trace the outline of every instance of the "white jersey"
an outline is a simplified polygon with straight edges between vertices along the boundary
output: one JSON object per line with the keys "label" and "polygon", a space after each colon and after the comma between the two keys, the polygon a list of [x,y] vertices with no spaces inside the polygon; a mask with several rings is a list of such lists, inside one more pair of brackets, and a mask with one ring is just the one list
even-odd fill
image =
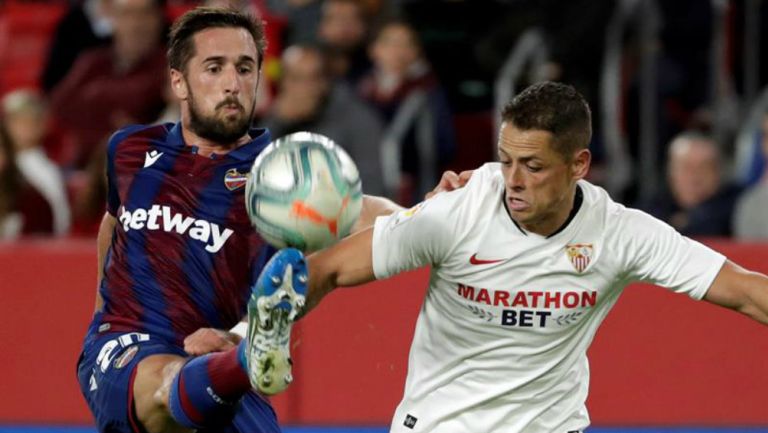
{"label": "white jersey", "polygon": [[403,398],[393,416],[391,432],[501,432],[564,433],[583,430],[591,423],[584,403],[588,394],[589,370],[586,352],[597,329],[627,284],[636,280],[654,283],[701,300],[725,261],[722,255],[681,235],[664,223],[644,213],[613,202],[605,191],[585,181],[578,182],[584,201],[565,228],[550,237],[525,232],[512,221],[503,203],[504,185],[498,162],[476,169],[469,183],[460,190],[440,194],[413,208],[376,220],[373,238],[373,268],[378,280],[422,265],[431,265],[430,284],[418,318],[409,358],[409,366]]}

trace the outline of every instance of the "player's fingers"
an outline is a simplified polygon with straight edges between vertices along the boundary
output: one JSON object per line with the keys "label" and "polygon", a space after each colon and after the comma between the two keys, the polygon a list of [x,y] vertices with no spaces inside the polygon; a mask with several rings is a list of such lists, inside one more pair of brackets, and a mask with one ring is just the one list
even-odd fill
{"label": "player's fingers", "polygon": [[444,172],[438,185],[438,187],[442,187],[446,190],[452,190],[460,187],[460,183],[459,176],[453,171],[448,170]]}
{"label": "player's fingers", "polygon": [[428,199],[440,192],[447,191],[451,191],[461,186],[460,182],[459,177],[455,172],[451,171],[445,171],[442,175],[440,180],[437,186],[433,190],[429,192],[425,195],[425,199]]}
{"label": "player's fingers", "polygon": [[461,185],[458,187],[463,187],[469,181],[473,174],[474,170],[466,170],[461,172],[458,176],[458,183]]}
{"label": "player's fingers", "polygon": [[187,336],[184,341],[184,350],[191,355],[198,355],[215,351],[222,350],[219,348],[225,346],[222,341],[223,340],[216,331],[209,328],[202,328]]}

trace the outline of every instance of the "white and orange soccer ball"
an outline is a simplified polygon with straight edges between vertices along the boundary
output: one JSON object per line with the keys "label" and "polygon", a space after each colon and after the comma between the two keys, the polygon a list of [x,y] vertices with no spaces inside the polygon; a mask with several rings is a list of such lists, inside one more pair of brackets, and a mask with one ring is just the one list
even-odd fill
{"label": "white and orange soccer ball", "polygon": [[331,245],[349,234],[362,209],[362,189],[358,169],[346,152],[327,137],[309,132],[299,132],[285,136],[271,143],[255,160],[246,183],[246,208],[252,224],[265,241],[278,248],[293,247],[306,252],[315,251]]}

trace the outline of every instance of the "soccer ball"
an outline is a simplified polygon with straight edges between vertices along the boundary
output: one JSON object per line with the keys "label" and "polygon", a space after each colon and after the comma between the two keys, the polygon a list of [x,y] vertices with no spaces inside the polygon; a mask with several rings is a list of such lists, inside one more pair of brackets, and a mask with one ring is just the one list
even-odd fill
{"label": "soccer ball", "polygon": [[358,169],[346,152],[327,137],[309,132],[297,132],[274,141],[256,158],[246,184],[246,206],[250,221],[262,238],[277,248],[293,247],[309,253],[331,245],[349,234],[362,209],[362,190]]}

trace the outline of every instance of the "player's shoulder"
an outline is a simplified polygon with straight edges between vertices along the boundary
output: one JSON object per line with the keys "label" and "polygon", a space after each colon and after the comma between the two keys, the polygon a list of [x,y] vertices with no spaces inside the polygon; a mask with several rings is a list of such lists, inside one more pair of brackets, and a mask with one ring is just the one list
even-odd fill
{"label": "player's shoulder", "polygon": [[498,201],[499,195],[503,192],[504,184],[504,180],[501,171],[501,163],[493,162],[491,163],[486,163],[474,170],[472,176],[465,186],[457,191],[457,195],[462,195],[462,202],[468,204],[472,203],[473,206],[477,206],[479,202],[490,198],[493,201]]}
{"label": "player's shoulder", "polygon": [[495,185],[503,182],[503,177],[501,173],[501,164],[497,162],[488,162],[474,170],[472,176],[467,184],[468,187],[473,186],[476,188],[480,188],[484,186]]}
{"label": "player's shoulder", "polygon": [[601,215],[604,222],[604,229],[608,238],[612,238],[618,242],[625,243],[631,239],[636,239],[652,238],[668,230],[674,230],[668,224],[641,210],[626,206],[620,203],[613,201],[606,191],[589,183],[590,187],[585,188],[585,194],[591,194],[593,206]]}
{"label": "player's shoulder", "polygon": [[610,222],[615,222],[620,219],[632,214],[631,212],[627,215],[628,208],[622,204],[613,200],[609,193],[603,188],[593,184],[585,180],[580,180],[577,184],[582,193],[585,206],[593,213],[593,217],[599,217],[605,219]]}
{"label": "player's shoulder", "polygon": [[474,171],[471,178],[465,186],[452,191],[439,193],[413,207],[402,212],[397,218],[402,219],[413,219],[435,230],[439,228],[451,230],[455,230],[459,227],[467,227],[471,225],[470,221],[476,219],[477,215],[488,214],[488,208],[494,201],[498,204],[503,188],[503,182],[498,164],[484,164]]}
{"label": "player's shoulder", "polygon": [[123,147],[129,143],[141,143],[145,144],[149,142],[164,141],[174,124],[169,123],[164,124],[142,125],[129,125],[122,128],[113,133],[109,139],[107,145],[109,154],[113,156],[119,147]]}
{"label": "player's shoulder", "polygon": [[167,136],[174,124],[170,123],[165,123],[163,124],[157,124],[145,125],[141,124],[129,125],[122,128],[113,133],[109,140],[110,144],[114,143],[116,144],[131,138],[155,138]]}

